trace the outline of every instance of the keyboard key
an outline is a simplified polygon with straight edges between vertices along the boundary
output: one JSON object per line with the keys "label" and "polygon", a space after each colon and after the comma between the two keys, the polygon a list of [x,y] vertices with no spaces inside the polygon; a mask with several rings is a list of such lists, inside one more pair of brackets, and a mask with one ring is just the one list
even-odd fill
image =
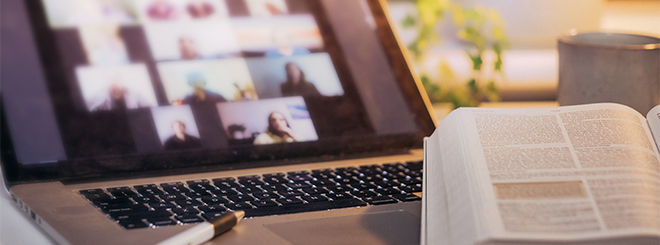
{"label": "keyboard key", "polygon": [[359,179],[366,183],[372,183],[378,181],[383,181],[383,179],[381,175],[379,174],[373,174],[375,175],[370,175],[362,177],[359,177]]}
{"label": "keyboard key", "polygon": [[108,216],[117,221],[126,220],[135,220],[144,219],[150,216],[148,212],[112,212],[114,213],[109,213]]}
{"label": "keyboard key", "polygon": [[397,200],[393,198],[386,196],[373,196],[369,197],[365,197],[361,199],[372,205],[377,205],[393,203],[397,203]]}
{"label": "keyboard key", "polygon": [[298,182],[294,183],[287,183],[286,185],[290,188],[295,189],[299,189],[312,187],[312,184],[311,184],[304,182]]}
{"label": "keyboard key", "polygon": [[329,193],[331,194],[326,194],[326,197],[330,198],[334,200],[351,199],[353,199],[353,197],[345,193]]}
{"label": "keyboard key", "polygon": [[205,213],[219,213],[227,211],[225,210],[227,209],[219,205],[214,205],[212,206],[206,206],[198,207],[199,210]]}
{"label": "keyboard key", "polygon": [[375,181],[372,183],[383,188],[391,187],[395,186],[393,185],[395,184],[390,181],[386,179],[382,180],[384,181]]}
{"label": "keyboard key", "polygon": [[400,190],[393,188],[384,188],[380,189],[375,189],[374,191],[383,195],[401,194],[402,192]]}
{"label": "keyboard key", "polygon": [[335,183],[336,182],[341,185],[358,185],[362,183],[360,180],[358,180],[351,178],[344,178],[340,179],[335,179]]}
{"label": "keyboard key", "polygon": [[403,202],[414,201],[422,200],[421,199],[421,197],[415,195],[410,193],[405,193],[407,194],[395,194],[391,196]]}
{"label": "keyboard key", "polygon": [[421,178],[406,178],[408,179],[400,180],[399,181],[399,182],[405,185],[409,186],[413,185],[420,184],[422,183]]}
{"label": "keyboard key", "polygon": [[204,219],[196,215],[188,215],[184,216],[177,216],[176,219],[180,221],[182,223],[186,224],[199,223],[204,222]]}
{"label": "keyboard key", "polygon": [[161,196],[162,199],[166,201],[186,200],[189,198],[184,195],[180,194],[168,194],[170,195]]}
{"label": "keyboard key", "polygon": [[329,191],[325,189],[321,188],[306,188],[302,190],[304,192],[311,195],[318,194],[325,194],[329,193]]}
{"label": "keyboard key", "polygon": [[422,183],[411,186],[406,186],[407,188],[408,189],[404,191],[411,193],[414,192],[421,192],[422,190],[422,184],[420,184]]}
{"label": "keyboard key", "polygon": [[210,185],[211,182],[209,180],[203,179],[198,180],[186,181],[186,183],[190,188],[190,186],[199,185]]}
{"label": "keyboard key", "polygon": [[158,189],[158,186],[154,184],[146,184],[142,185],[135,185],[134,188],[135,189],[139,191],[144,190],[153,189],[151,190],[156,189]]}
{"label": "keyboard key", "polygon": [[151,212],[147,212],[144,214],[148,217],[146,218],[159,217],[170,217],[173,215],[168,211],[149,211]]}
{"label": "keyboard key", "polygon": [[151,218],[147,218],[147,221],[154,226],[158,227],[161,226],[166,226],[175,225],[178,223],[169,217],[149,217]]}
{"label": "keyboard key", "polygon": [[250,204],[243,202],[236,202],[238,203],[233,203],[225,204],[225,208],[226,207],[230,209],[235,211],[238,210],[246,210],[253,209],[253,208]]}
{"label": "keyboard key", "polygon": [[213,182],[215,186],[222,189],[224,187],[232,188],[236,188],[241,187],[236,181],[234,178],[222,178],[220,179],[213,179]]}
{"label": "keyboard key", "polygon": [[93,201],[98,201],[111,199],[113,198],[109,195],[105,193],[98,193],[94,194],[88,194],[84,195],[85,198],[90,201],[95,202]]}
{"label": "keyboard key", "polygon": [[167,202],[163,202],[159,203],[155,203],[149,204],[150,207],[157,211],[162,210],[166,210],[170,209],[177,208],[177,206],[171,203]]}
{"label": "keyboard key", "polygon": [[276,205],[278,204],[271,200],[262,200],[258,201],[254,201],[250,203],[258,208],[269,207],[274,206],[278,206]]}
{"label": "keyboard key", "polygon": [[176,183],[171,183],[161,184],[162,189],[166,192],[171,195],[176,194],[183,194],[191,192],[191,190],[187,188],[180,182],[174,182]]}
{"label": "keyboard key", "polygon": [[279,191],[276,193],[282,196],[285,197],[301,196],[305,194],[301,192],[296,190],[289,190],[287,191]]}
{"label": "keyboard key", "polygon": [[209,192],[199,190],[201,191],[197,192],[199,191],[187,193],[186,196],[193,199],[201,198],[205,196],[210,196],[214,195]]}
{"label": "keyboard key", "polygon": [[222,189],[218,189],[210,191],[213,194],[217,196],[229,196],[235,195],[239,194],[235,191],[230,189],[224,189],[220,188]]}
{"label": "keyboard key", "polygon": [[92,201],[96,206],[105,206],[123,204],[133,204],[133,201],[126,197],[122,197],[124,198],[107,199]]}
{"label": "keyboard key", "polygon": [[346,186],[335,186],[333,187],[328,187],[327,189],[332,192],[336,194],[339,193],[345,193],[350,191],[354,191],[354,188]]}
{"label": "keyboard key", "polygon": [[249,201],[253,201],[257,200],[253,198],[253,197],[245,195],[238,195],[234,196],[228,196],[227,199],[232,201],[235,202],[243,202]]}
{"label": "keyboard key", "polygon": [[249,179],[247,180],[239,180],[239,184],[241,184],[246,187],[253,187],[262,186],[266,184],[262,181],[257,179]]}
{"label": "keyboard key", "polygon": [[319,187],[330,187],[339,185],[335,182],[329,179],[316,179],[318,180],[314,180],[310,181],[311,184],[316,186]]}
{"label": "keyboard key", "polygon": [[176,216],[180,216],[193,215],[199,214],[199,211],[193,208],[175,208],[171,210]]}
{"label": "keyboard key", "polygon": [[170,212],[166,211],[140,211],[132,212],[134,211],[130,211],[128,212],[117,212],[109,213],[108,216],[115,220],[136,219],[145,219],[151,217],[168,217],[172,215]]}
{"label": "keyboard key", "polygon": [[105,206],[101,208],[104,212],[108,213],[119,212],[144,212],[149,211],[149,207],[142,205],[128,205],[123,204],[119,205]]}
{"label": "keyboard key", "polygon": [[108,188],[107,191],[112,195],[116,197],[121,197],[125,196],[130,197],[134,197],[138,195],[138,194],[133,191],[130,187],[116,187],[114,188]]}
{"label": "keyboard key", "polygon": [[204,197],[200,199],[202,202],[210,206],[212,205],[228,203],[230,202],[226,199],[221,197]]}
{"label": "keyboard key", "polygon": [[272,192],[274,191],[278,192],[280,191],[284,191],[291,190],[284,184],[273,184],[275,185],[270,185],[262,186],[262,188],[268,192]]}
{"label": "keyboard key", "polygon": [[303,203],[303,201],[299,199],[295,198],[280,198],[275,200],[277,201],[277,202],[283,205],[299,204]]}
{"label": "keyboard key", "polygon": [[311,176],[298,175],[300,176],[288,176],[287,178],[291,181],[295,183],[300,183],[313,180],[315,178]]}
{"label": "keyboard key", "polygon": [[328,201],[329,199],[324,196],[320,195],[311,195],[309,196],[303,196],[302,199],[306,201],[312,203],[310,202],[315,202]]}
{"label": "keyboard key", "polygon": [[194,200],[195,199],[191,200],[175,200],[175,203],[178,205],[183,207],[188,206],[203,206],[204,204],[198,200]]}
{"label": "keyboard key", "polygon": [[274,174],[265,174],[262,179],[263,181],[272,185],[273,184],[284,183],[288,183],[288,179],[287,179],[285,174],[281,173],[278,173]]}
{"label": "keyboard key", "polygon": [[137,192],[141,195],[145,196],[146,195],[152,195],[163,196],[167,194],[161,190],[157,188],[142,188],[136,187]]}
{"label": "keyboard key", "polygon": [[357,197],[370,197],[377,196],[378,194],[374,192],[367,190],[364,190],[360,191],[355,191],[351,192],[351,194]]}
{"label": "keyboard key", "polygon": [[140,204],[141,203],[158,203],[162,201],[157,197],[153,195],[149,195],[151,196],[134,197],[133,200]]}
{"label": "keyboard key", "polygon": [[246,195],[252,193],[263,193],[264,191],[258,188],[242,187],[240,188],[235,188],[236,190],[237,191],[241,193]]}
{"label": "keyboard key", "polygon": [[135,220],[131,219],[127,219],[123,220],[120,220],[118,223],[122,228],[127,229],[135,229],[144,228],[148,227],[148,224],[139,219]]}
{"label": "keyboard key", "polygon": [[276,194],[272,193],[256,193],[251,195],[255,196],[254,197],[260,200],[268,200],[273,199],[280,198],[280,196]]}

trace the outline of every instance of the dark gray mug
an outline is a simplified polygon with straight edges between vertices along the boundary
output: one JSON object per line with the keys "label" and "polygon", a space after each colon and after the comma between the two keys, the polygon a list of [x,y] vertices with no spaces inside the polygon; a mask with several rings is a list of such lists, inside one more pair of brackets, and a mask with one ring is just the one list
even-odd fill
{"label": "dark gray mug", "polygon": [[574,33],[558,38],[559,68],[558,101],[560,105],[571,105],[602,102],[613,102],[627,105],[645,114],[653,107],[660,103],[660,38],[641,35],[618,33],[590,32],[592,33]]}

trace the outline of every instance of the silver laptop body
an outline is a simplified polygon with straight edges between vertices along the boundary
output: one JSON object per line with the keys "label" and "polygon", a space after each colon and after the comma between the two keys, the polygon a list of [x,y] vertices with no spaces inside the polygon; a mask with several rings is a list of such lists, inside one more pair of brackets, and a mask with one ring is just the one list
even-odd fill
{"label": "silver laptop body", "polygon": [[[145,221],[149,227],[136,229],[122,227],[83,196],[80,191],[143,185],[218,179],[377,165],[414,163],[422,160],[422,138],[432,132],[434,124],[426,98],[411,71],[387,18],[383,0],[225,0],[191,1],[143,1],[121,0],[99,1],[43,1],[2,0],[2,166],[5,183],[13,200],[56,242],[62,244],[154,244],[195,225],[181,223],[158,227]],[[210,244],[418,244],[421,201],[394,201],[394,203],[247,218],[232,230],[213,240]],[[123,98],[112,97],[115,91],[123,91]],[[99,5],[104,11],[90,15]],[[157,5],[169,2],[169,8]],[[278,125],[278,113],[284,123]]]}

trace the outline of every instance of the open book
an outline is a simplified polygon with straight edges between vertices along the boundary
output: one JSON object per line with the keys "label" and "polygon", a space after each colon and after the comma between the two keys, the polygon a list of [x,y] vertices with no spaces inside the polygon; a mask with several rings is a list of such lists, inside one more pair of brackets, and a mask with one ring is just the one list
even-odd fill
{"label": "open book", "polygon": [[651,110],[645,118],[635,110],[619,104],[592,104],[552,108],[522,109],[496,109],[464,108],[456,110],[443,120],[432,136],[425,141],[425,150],[421,242],[425,244],[554,244],[568,242],[572,244],[660,244],[660,156],[653,135],[660,139],[660,105]]}

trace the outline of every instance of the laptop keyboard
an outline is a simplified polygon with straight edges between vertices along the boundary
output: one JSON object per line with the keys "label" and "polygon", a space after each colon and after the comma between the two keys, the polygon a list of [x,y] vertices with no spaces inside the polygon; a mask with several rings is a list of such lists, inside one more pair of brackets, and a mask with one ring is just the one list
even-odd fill
{"label": "laptop keyboard", "polygon": [[211,219],[228,210],[244,210],[247,217],[255,217],[336,209],[422,200],[413,193],[422,191],[422,162],[412,162],[319,170],[269,174],[228,178],[192,180],[183,182],[176,182],[96,189],[79,190],[79,194],[125,229],[132,229],[196,223]]}

